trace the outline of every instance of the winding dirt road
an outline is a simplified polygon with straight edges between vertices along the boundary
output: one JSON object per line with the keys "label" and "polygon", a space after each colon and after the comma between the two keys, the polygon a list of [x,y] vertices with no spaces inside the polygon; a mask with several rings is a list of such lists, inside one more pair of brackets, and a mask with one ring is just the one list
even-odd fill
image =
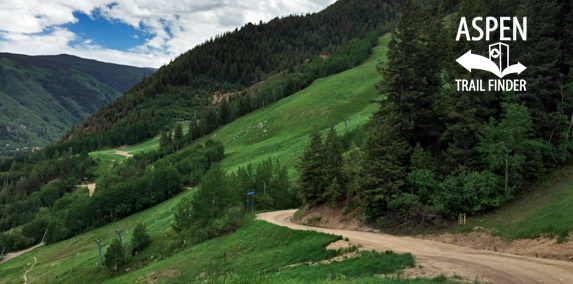
{"label": "winding dirt road", "polygon": [[417,269],[422,271],[413,271],[414,277],[432,277],[442,274],[451,277],[454,273],[462,277],[467,281],[475,281],[492,283],[509,284],[520,283],[524,284],[537,283],[573,283],[573,262],[535,258],[475,249],[437,242],[406,237],[399,237],[368,232],[341,230],[311,227],[295,224],[290,219],[297,210],[286,210],[259,214],[256,218],[278,225],[300,230],[310,230],[344,236],[353,244],[361,244],[364,249],[382,251],[391,250],[398,253],[411,253],[422,267]]}

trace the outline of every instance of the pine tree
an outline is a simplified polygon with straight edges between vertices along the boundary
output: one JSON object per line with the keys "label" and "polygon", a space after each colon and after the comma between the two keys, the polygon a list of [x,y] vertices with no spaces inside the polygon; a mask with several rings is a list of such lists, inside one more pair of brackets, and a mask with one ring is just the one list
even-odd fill
{"label": "pine tree", "polygon": [[120,268],[127,263],[125,251],[120,242],[119,239],[114,239],[108,248],[105,254],[105,262],[106,266],[115,271]]}
{"label": "pine tree", "polygon": [[137,252],[141,251],[147,247],[150,243],[151,242],[150,237],[147,232],[145,226],[141,223],[139,223],[134,229],[133,233],[132,242],[133,249],[132,250],[133,255]]}
{"label": "pine tree", "polygon": [[431,42],[437,40],[442,28],[441,20],[437,21],[427,16],[420,3],[416,1],[408,1],[403,9],[403,13],[399,20],[388,47],[387,62],[387,67],[380,69],[383,78],[377,86],[380,93],[387,96],[386,100],[396,105],[405,136],[408,141],[419,141],[426,145],[436,142],[443,127],[438,119],[439,115],[435,107],[436,97],[441,89],[442,83],[439,75],[442,69],[441,56],[429,55],[436,52],[429,49],[437,47],[437,43]]}
{"label": "pine tree", "polygon": [[331,127],[331,129],[327,135],[324,145],[324,176],[326,184],[326,189],[322,197],[327,200],[334,206],[341,198],[345,189],[346,181],[346,177],[343,171],[344,163],[342,156],[344,152],[342,144],[334,127]]}
{"label": "pine tree", "polygon": [[223,125],[229,122],[231,117],[231,110],[228,102],[226,97],[223,97],[220,104],[219,111],[219,125]]}
{"label": "pine tree", "polygon": [[174,222],[172,226],[175,232],[178,234],[190,228],[193,222],[193,219],[191,219],[191,213],[192,209],[191,204],[191,200],[187,197],[178,202],[174,216]]}
{"label": "pine tree", "polygon": [[300,175],[299,181],[297,186],[299,197],[307,204],[313,205],[323,200],[323,195],[325,186],[324,171],[324,146],[322,142],[322,137],[316,124],[313,125],[309,133],[309,143],[305,146],[303,154],[299,157],[300,161],[296,166],[296,168]]}
{"label": "pine tree", "polygon": [[383,214],[387,209],[388,204],[392,195],[400,193],[405,185],[406,177],[406,167],[408,162],[410,147],[401,135],[400,131],[402,127],[400,119],[396,107],[391,104],[387,104],[384,109],[374,114],[371,120],[368,134],[364,142],[363,148],[364,152],[362,159],[360,171],[357,178],[354,191],[364,200],[368,217],[374,217]]}
{"label": "pine tree", "polygon": [[189,124],[188,133],[187,135],[189,136],[191,141],[200,137],[199,132],[199,128],[196,119],[191,119]]}
{"label": "pine tree", "polygon": [[411,157],[411,165],[410,167],[412,171],[417,170],[428,170],[433,171],[435,168],[435,162],[432,158],[431,154],[427,151],[422,148],[420,144],[421,143],[417,143],[413,150]]}
{"label": "pine tree", "polygon": [[181,141],[183,138],[183,133],[182,124],[178,123],[175,129],[174,134],[173,140],[176,141]]}
{"label": "pine tree", "polygon": [[572,103],[573,99],[565,93],[565,76],[561,72],[560,67],[564,59],[562,52],[562,36],[560,22],[562,5],[554,0],[544,1],[526,0],[523,10],[528,19],[528,26],[536,27],[528,30],[527,41],[521,42],[519,56],[517,60],[527,67],[527,91],[522,98],[526,106],[533,111],[533,118],[536,122],[533,126],[535,130],[544,140],[548,140],[551,132],[556,126],[550,117],[550,113],[555,112]]}
{"label": "pine tree", "polygon": [[162,149],[166,149],[169,145],[171,142],[170,134],[167,134],[170,132],[162,131],[162,133],[160,139],[160,148]]}
{"label": "pine tree", "polygon": [[217,115],[215,110],[214,107],[210,106],[205,109],[201,117],[201,119],[199,125],[202,134],[204,135],[209,133],[217,128]]}

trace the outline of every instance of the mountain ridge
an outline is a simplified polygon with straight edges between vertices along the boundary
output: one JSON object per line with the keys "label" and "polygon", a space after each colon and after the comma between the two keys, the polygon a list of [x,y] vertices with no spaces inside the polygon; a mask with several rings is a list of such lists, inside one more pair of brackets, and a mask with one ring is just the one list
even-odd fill
{"label": "mountain ridge", "polygon": [[0,146],[0,159],[28,153],[35,147],[42,147],[61,138],[72,126],[78,123],[101,107],[117,98],[134,83],[154,72],[150,69],[126,66],[84,59],[68,55],[52,56],[32,56],[10,53],[0,53]]}

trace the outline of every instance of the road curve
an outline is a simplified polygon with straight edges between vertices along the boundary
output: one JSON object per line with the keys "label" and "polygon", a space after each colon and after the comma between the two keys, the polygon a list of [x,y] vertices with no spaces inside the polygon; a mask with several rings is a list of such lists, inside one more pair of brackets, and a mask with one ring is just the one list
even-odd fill
{"label": "road curve", "polygon": [[364,248],[380,251],[391,250],[398,253],[404,253],[408,252],[415,256],[418,263],[425,269],[435,273],[449,275],[455,273],[462,276],[467,280],[472,281],[476,279],[481,282],[508,284],[521,283],[525,284],[536,283],[573,283],[573,262],[528,257],[490,251],[475,249],[437,242],[406,237],[398,237],[389,235],[366,232],[310,227],[292,223],[291,218],[296,210],[285,210],[258,214],[257,219],[266,221],[277,225],[300,230],[310,230],[342,236],[349,239],[351,244],[361,244]]}

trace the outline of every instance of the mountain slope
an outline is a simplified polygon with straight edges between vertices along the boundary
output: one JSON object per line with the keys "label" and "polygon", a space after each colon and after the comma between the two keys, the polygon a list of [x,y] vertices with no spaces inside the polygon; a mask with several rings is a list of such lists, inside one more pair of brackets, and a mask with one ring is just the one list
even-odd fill
{"label": "mountain slope", "polygon": [[4,53],[0,53],[0,146],[0,157],[12,156],[18,149],[22,152],[29,152],[32,148],[37,146],[41,147],[62,137],[69,129],[105,104],[120,96],[127,86],[136,82],[146,75],[150,75],[153,71],[149,69],[109,64],[65,55],[55,56],[28,56]]}
{"label": "mountain slope", "polygon": [[[333,125],[339,134],[345,134],[345,122],[341,119],[348,119],[348,129],[352,130],[368,122],[369,117],[377,108],[371,102],[379,96],[374,85],[380,80],[381,76],[377,71],[376,66],[385,61],[390,35],[385,35],[379,39],[379,45],[374,48],[370,57],[361,65],[349,70],[316,81],[310,86],[297,93],[268,106],[255,111],[248,115],[244,116],[217,130],[214,135],[207,136],[221,142],[225,145],[226,157],[222,162],[224,167],[231,171],[235,170],[240,166],[245,166],[250,163],[256,163],[269,158],[279,158],[291,170],[307,142],[309,129],[316,123],[324,134]],[[258,129],[259,122],[263,127]]]}
{"label": "mountain slope", "polygon": [[[367,58],[378,37],[392,29],[404,0],[380,0],[374,1],[348,0],[338,1],[319,13],[273,19],[267,23],[252,24],[248,23],[243,27],[216,37],[179,56],[171,63],[128,90],[126,95],[101,109],[71,131],[71,135],[62,140],[62,144],[76,140],[75,144],[93,152],[92,144],[116,147],[118,141],[130,144],[155,136],[173,117],[202,119],[205,113],[212,120],[203,120],[198,137],[253,110],[295,93],[308,86],[315,80],[355,67]],[[283,74],[281,78],[260,90],[251,92],[248,87],[252,84],[266,80],[278,74]],[[229,100],[229,110],[222,118],[217,97],[224,93]],[[145,123],[150,132],[143,136],[134,134],[136,123]],[[127,139],[113,139],[114,136],[127,137]],[[91,144],[90,139],[98,140]]]}

